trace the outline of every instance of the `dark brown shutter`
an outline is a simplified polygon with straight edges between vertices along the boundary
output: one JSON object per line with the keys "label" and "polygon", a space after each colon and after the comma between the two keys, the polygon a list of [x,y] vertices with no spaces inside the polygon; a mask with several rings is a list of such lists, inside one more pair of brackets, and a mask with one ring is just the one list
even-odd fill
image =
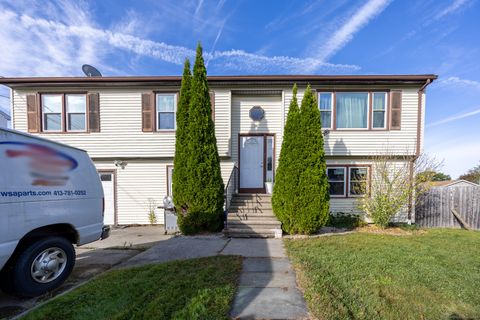
{"label": "dark brown shutter", "polygon": [[391,91],[391,106],[390,129],[393,130],[400,130],[401,128],[401,119],[402,97],[402,92],[397,90],[398,91]]}
{"label": "dark brown shutter", "polygon": [[27,95],[27,116],[28,128],[28,132],[35,133],[41,132],[40,131],[40,114],[39,99],[37,99],[37,95],[33,94],[31,95]]}
{"label": "dark brown shutter", "polygon": [[100,120],[99,99],[99,93],[89,93],[88,96],[88,114],[89,120],[88,122],[89,126],[88,131],[91,132],[100,132]]}
{"label": "dark brown shutter", "polygon": [[142,131],[145,132],[150,132],[154,131],[154,127],[155,119],[154,112],[153,93],[146,93],[142,94]]}
{"label": "dark brown shutter", "polygon": [[214,91],[210,91],[209,93],[210,97],[211,108],[212,116],[212,120],[215,121],[215,93]]}

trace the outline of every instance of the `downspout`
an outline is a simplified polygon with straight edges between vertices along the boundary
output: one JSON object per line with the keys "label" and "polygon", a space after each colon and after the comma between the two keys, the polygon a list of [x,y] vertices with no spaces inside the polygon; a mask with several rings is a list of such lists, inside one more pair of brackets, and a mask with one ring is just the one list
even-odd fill
{"label": "downspout", "polygon": [[[425,89],[432,81],[431,79],[427,79],[423,85],[418,91],[418,103],[417,124],[416,147],[415,155],[414,156],[410,163],[409,174],[411,183],[413,183],[414,175],[414,164],[420,155],[421,142],[420,137],[421,139],[422,112],[422,106],[423,96]],[[412,221],[413,202],[412,195],[409,196],[408,214],[407,218],[410,225]]]}
{"label": "downspout", "polygon": [[13,88],[10,87],[10,128],[13,129],[14,129],[14,115],[14,93]]}

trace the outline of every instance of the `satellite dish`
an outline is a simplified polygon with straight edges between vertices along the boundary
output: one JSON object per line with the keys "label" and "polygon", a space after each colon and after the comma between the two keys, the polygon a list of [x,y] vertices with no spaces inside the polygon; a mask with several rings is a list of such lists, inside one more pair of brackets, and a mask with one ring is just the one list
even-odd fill
{"label": "satellite dish", "polygon": [[85,63],[82,67],[83,72],[84,72],[87,77],[102,77],[102,74],[94,67],[90,65],[86,64]]}

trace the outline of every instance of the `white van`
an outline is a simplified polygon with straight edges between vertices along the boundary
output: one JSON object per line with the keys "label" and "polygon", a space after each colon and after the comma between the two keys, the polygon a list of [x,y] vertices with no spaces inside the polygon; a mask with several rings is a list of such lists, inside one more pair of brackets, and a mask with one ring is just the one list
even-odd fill
{"label": "white van", "polygon": [[29,297],[39,295],[53,289],[63,283],[71,272],[75,263],[75,251],[72,244],[81,245],[108,237],[110,229],[103,224],[103,190],[96,168],[85,151],[9,129],[0,128],[0,286],[3,291],[20,296]]}

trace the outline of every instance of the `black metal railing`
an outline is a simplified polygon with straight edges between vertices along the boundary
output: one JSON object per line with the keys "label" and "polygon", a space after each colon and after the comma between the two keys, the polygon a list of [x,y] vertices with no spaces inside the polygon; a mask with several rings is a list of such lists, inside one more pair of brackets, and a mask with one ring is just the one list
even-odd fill
{"label": "black metal railing", "polygon": [[238,172],[239,174],[238,167],[234,165],[230,174],[229,179],[225,187],[224,194],[224,228],[227,228],[227,224],[228,212],[232,198],[234,194],[238,193]]}

